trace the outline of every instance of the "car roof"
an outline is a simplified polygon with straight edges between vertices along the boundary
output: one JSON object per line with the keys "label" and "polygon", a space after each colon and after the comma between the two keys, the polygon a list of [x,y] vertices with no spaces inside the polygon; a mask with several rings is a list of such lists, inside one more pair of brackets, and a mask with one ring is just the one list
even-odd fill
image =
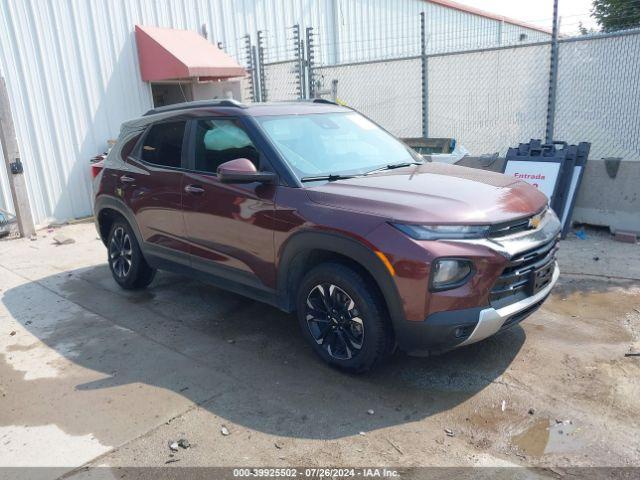
{"label": "car roof", "polygon": [[148,125],[158,122],[176,119],[185,120],[191,118],[204,117],[208,115],[217,116],[246,116],[253,117],[283,115],[293,115],[352,111],[351,109],[323,99],[291,102],[270,102],[250,104],[243,104],[234,100],[223,99],[219,100],[206,100],[187,102],[160,107],[150,110],[143,115],[123,122],[121,132],[143,131]]}

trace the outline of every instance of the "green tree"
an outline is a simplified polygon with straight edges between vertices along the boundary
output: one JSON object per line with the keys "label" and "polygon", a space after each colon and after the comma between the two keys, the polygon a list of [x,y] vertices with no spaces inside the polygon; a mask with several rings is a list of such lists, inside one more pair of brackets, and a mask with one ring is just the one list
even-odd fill
{"label": "green tree", "polygon": [[579,22],[578,29],[581,35],[587,35],[597,33],[597,30],[592,27],[590,28],[585,27],[583,23],[581,22]]}
{"label": "green tree", "polygon": [[596,20],[604,32],[608,32],[625,29],[640,27],[640,1],[636,0],[594,0],[591,14]]}

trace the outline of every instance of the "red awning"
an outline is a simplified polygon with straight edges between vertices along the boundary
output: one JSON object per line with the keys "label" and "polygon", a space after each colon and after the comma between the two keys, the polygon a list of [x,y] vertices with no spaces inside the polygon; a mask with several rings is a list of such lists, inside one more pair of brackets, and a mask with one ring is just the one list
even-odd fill
{"label": "red awning", "polygon": [[135,30],[141,74],[144,81],[152,81],[184,79],[197,77],[201,80],[217,79],[244,76],[246,71],[229,56],[221,50],[193,31],[171,29],[136,25]]}

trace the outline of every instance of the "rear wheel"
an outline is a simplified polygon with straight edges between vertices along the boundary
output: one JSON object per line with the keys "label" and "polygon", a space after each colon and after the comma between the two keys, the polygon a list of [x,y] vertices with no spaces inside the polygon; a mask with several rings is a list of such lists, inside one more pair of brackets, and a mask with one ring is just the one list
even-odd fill
{"label": "rear wheel", "polygon": [[140,289],[144,288],[150,284],[155,276],[156,270],[152,268],[148,265],[141,252],[135,236],[127,222],[120,220],[116,220],[112,226],[107,242],[108,254],[108,263],[114,279],[123,289]]}
{"label": "rear wheel", "polygon": [[297,315],[303,334],[319,356],[331,365],[352,372],[363,372],[369,370],[389,353],[392,335],[386,313],[379,294],[361,275],[352,269],[340,264],[328,263],[316,267],[305,276],[298,292],[297,303]]}

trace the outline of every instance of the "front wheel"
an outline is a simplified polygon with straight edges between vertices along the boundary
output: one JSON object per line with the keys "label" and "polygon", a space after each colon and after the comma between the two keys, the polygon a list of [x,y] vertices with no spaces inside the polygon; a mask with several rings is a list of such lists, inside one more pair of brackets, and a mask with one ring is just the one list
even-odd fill
{"label": "front wheel", "polygon": [[108,263],[114,279],[123,289],[131,290],[144,288],[150,284],[155,276],[156,270],[149,266],[143,256],[135,236],[132,231],[131,227],[124,220],[117,220],[113,225],[110,232],[107,243],[108,249]]}
{"label": "front wheel", "polygon": [[385,309],[379,292],[357,272],[341,264],[329,263],[316,267],[304,277],[297,295],[297,315],[303,335],[321,358],[331,365],[348,371],[357,373],[369,370],[388,355],[392,342],[392,335]]}

